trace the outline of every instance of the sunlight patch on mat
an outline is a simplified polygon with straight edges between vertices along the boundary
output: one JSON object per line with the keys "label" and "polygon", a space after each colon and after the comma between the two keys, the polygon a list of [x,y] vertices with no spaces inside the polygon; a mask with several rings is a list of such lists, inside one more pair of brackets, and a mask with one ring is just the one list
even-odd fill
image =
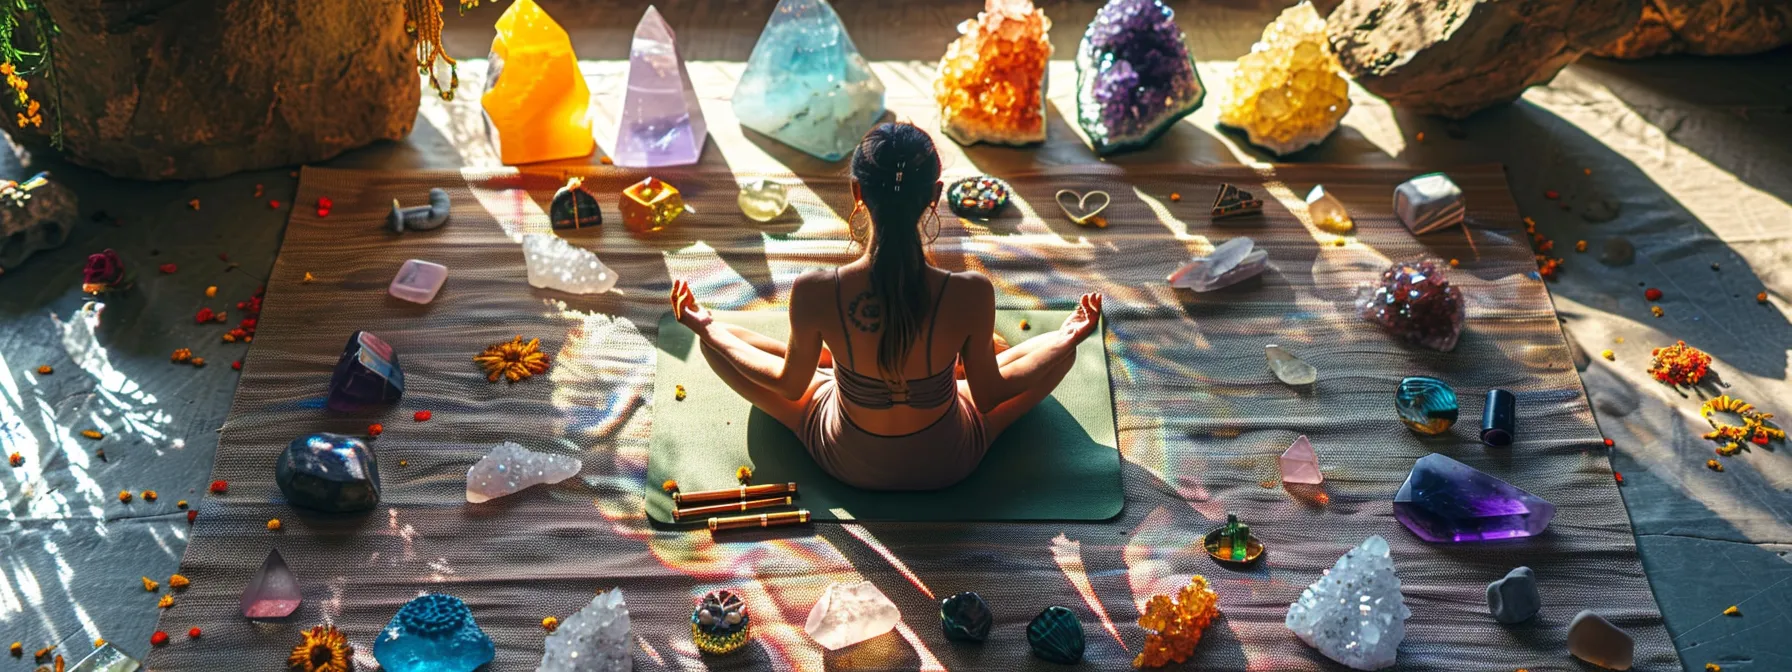
{"label": "sunlight patch on mat", "polygon": [[1080,541],[1071,540],[1063,533],[1052,539],[1050,549],[1054,560],[1068,581],[1088,605],[1102,626],[1113,638],[1123,650],[1129,650],[1092,586],[1082,559]]}

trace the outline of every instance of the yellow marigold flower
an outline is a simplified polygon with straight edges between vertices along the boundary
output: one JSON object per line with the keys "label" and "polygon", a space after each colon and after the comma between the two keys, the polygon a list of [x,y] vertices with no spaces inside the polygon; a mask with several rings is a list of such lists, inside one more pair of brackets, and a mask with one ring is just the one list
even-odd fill
{"label": "yellow marigold flower", "polygon": [[0,73],[9,76],[9,77],[15,75],[16,69],[14,65],[10,62],[0,63]]}
{"label": "yellow marigold flower", "polygon": [[751,468],[743,465],[737,468],[736,475],[737,481],[743,485],[750,485],[753,472]]}
{"label": "yellow marigold flower", "polygon": [[301,643],[294,647],[288,660],[289,669],[302,672],[347,672],[351,670],[353,651],[345,636],[334,626],[318,625],[303,635]]}
{"label": "yellow marigold flower", "polygon": [[172,607],[174,604],[173,594],[164,594],[158,602],[158,608],[165,609]]}

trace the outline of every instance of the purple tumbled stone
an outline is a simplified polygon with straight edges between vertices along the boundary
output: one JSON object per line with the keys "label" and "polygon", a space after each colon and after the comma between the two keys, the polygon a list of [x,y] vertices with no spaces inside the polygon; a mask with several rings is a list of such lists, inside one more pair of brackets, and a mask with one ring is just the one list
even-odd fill
{"label": "purple tumbled stone", "polygon": [[1377,284],[1363,288],[1357,299],[1358,312],[1361,316],[1401,339],[1447,353],[1456,346],[1465,320],[1465,305],[1460,291],[1447,280],[1446,270],[1430,259],[1395,263],[1383,273]]}
{"label": "purple tumbled stone", "polygon": [[351,336],[335,368],[330,384],[326,406],[332,410],[350,412],[398,401],[404,390],[404,378],[395,353],[390,345],[369,332],[357,331]]}
{"label": "purple tumbled stone", "polygon": [[1077,100],[1078,119],[1098,153],[1104,154],[1145,145],[1170,126],[1199,107],[1205,92],[1180,28],[1175,24],[1173,11],[1159,0],[1113,0],[1101,8],[1083,36],[1076,59],[1078,75]]}
{"label": "purple tumbled stone", "polygon": [[1553,504],[1506,482],[1441,454],[1432,453],[1417,461],[1393,501],[1393,511],[1397,519],[1418,536],[1431,542],[1461,542],[1536,536],[1547,527],[1556,510]]}

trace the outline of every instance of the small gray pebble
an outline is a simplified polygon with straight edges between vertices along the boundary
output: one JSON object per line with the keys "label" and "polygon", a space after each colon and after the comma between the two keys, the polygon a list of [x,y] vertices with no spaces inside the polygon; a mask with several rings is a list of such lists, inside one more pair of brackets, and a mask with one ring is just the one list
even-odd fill
{"label": "small gray pebble", "polygon": [[1504,578],[1490,583],[1487,587],[1487,597],[1490,614],[1499,622],[1507,624],[1519,623],[1536,616],[1542,603],[1533,571],[1529,567],[1521,566],[1510,571]]}

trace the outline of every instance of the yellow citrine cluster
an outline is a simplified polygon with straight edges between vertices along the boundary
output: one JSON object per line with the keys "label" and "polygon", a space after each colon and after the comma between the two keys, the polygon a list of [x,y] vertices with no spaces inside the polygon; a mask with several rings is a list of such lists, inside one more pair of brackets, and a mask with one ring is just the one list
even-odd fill
{"label": "yellow citrine cluster", "polygon": [[1223,90],[1219,116],[1220,123],[1246,131],[1251,143],[1282,156],[1319,143],[1332,133],[1350,107],[1347,82],[1340,72],[1339,60],[1330,50],[1326,36],[1326,22],[1307,1],[1286,9],[1264,30],[1260,41],[1253,45],[1251,52],[1238,60],[1237,69]]}
{"label": "yellow citrine cluster", "polygon": [[961,36],[951,43],[941,61],[934,92],[941,111],[942,132],[962,144],[982,142],[1017,145],[1041,142],[1046,138],[1044,108],[1046,67],[1053,50],[1048,35],[1050,20],[1028,0],[987,0],[985,11],[959,25]]}
{"label": "yellow citrine cluster", "polygon": [[1142,651],[1132,662],[1135,668],[1156,668],[1172,663],[1183,663],[1191,657],[1205,629],[1219,614],[1217,596],[1202,575],[1194,575],[1186,586],[1173,599],[1166,595],[1153,596],[1147,603],[1138,621],[1140,626],[1154,632],[1148,635]]}

